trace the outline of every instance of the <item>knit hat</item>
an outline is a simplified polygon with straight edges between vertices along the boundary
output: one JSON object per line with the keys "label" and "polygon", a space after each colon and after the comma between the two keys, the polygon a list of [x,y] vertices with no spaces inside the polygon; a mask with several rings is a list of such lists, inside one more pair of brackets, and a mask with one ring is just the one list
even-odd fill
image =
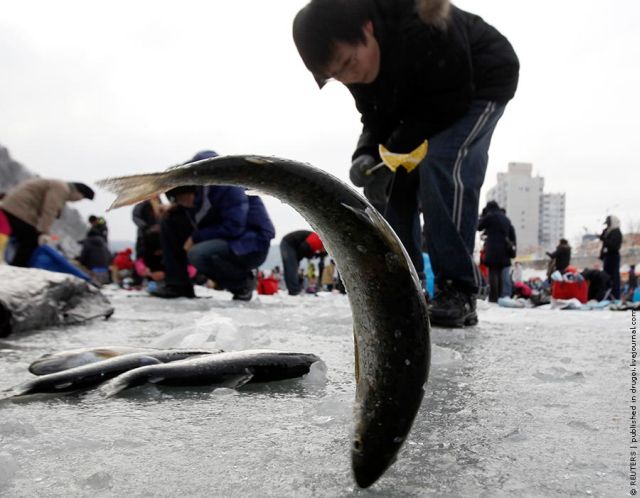
{"label": "knit hat", "polygon": [[165,192],[165,194],[169,200],[173,202],[177,196],[190,193],[196,194],[198,190],[198,187],[193,185],[186,185],[182,186],[175,187]]}
{"label": "knit hat", "polygon": [[198,152],[193,158],[186,163],[187,164],[211,158],[218,157],[218,155],[215,151],[211,150],[205,150]]}
{"label": "knit hat", "polygon": [[87,185],[83,183],[71,182],[70,185],[77,191],[82,194],[84,198],[91,200],[93,200],[95,195],[94,191],[88,186]]}
{"label": "knit hat", "polygon": [[310,247],[314,253],[320,253],[325,251],[324,246],[321,240],[318,235],[313,231],[305,240]]}

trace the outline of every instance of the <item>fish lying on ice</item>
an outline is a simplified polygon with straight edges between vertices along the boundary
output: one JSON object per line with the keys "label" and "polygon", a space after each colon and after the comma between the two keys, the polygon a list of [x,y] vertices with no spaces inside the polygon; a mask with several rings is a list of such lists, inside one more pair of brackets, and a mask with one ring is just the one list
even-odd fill
{"label": "fish lying on ice", "polygon": [[312,364],[321,360],[317,355],[269,350],[247,350],[221,353],[176,361],[170,363],[149,365],[130,370],[114,378],[99,388],[108,396],[112,396],[126,389],[149,383],[170,386],[198,386],[222,384],[238,387],[249,382],[270,382],[300,377],[308,373]]}
{"label": "fish lying on ice", "polygon": [[131,353],[49,374],[40,376],[6,390],[3,399],[10,397],[42,393],[61,393],[90,388],[132,369],[149,365],[175,361],[195,356],[208,355],[217,352],[206,350],[172,349],[174,350],[159,350],[155,352]]}
{"label": "fish lying on ice", "polygon": [[89,364],[130,353],[152,353],[160,350],[155,348],[120,346],[102,346],[104,347],[83,348],[68,350],[45,354],[30,364],[29,371],[35,375],[44,375],[54,373],[76,367]]}
{"label": "fish lying on ice", "polygon": [[333,176],[303,163],[284,159],[255,156],[222,156],[171,168],[163,172],[102,180],[98,184],[118,194],[112,208],[136,203],[181,185],[227,184],[244,186],[273,196],[293,206],[313,226],[336,262],[347,291],[354,322],[356,389],[355,427],[352,444],[352,466],[356,482],[361,487],[368,487],[377,480],[394,461],[409,432],[424,395],[424,385],[427,380],[430,360],[429,323],[426,302],[416,273],[399,239],[384,219],[361,195]]}

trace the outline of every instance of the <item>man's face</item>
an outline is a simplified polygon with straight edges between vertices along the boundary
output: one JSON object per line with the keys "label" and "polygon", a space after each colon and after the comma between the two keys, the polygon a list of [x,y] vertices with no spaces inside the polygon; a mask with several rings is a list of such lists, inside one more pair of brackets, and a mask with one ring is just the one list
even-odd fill
{"label": "man's face", "polygon": [[69,201],[74,202],[84,199],[84,195],[78,191],[74,190],[73,189],[69,195]]}
{"label": "man's face", "polygon": [[176,205],[177,204],[187,208],[191,208],[194,207],[196,194],[194,193],[183,193],[175,196]]}
{"label": "man's face", "polygon": [[327,68],[326,73],[328,77],[336,80],[344,84],[368,84],[373,82],[377,78],[380,67],[380,47],[374,35],[372,22],[368,20],[363,29],[365,37],[364,43],[355,44],[350,44],[343,42],[336,42],[334,46],[333,56]]}

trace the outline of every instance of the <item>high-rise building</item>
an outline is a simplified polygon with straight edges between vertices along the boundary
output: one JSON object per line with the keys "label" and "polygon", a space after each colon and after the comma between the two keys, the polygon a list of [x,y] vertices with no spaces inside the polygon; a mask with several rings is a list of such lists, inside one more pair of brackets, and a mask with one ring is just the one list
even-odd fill
{"label": "high-rise building", "polygon": [[565,193],[549,193],[542,195],[540,205],[539,218],[540,222],[539,227],[539,244],[545,252],[556,247],[560,239],[564,237],[565,229]]}
{"label": "high-rise building", "polygon": [[544,178],[538,176],[532,177],[533,164],[513,162],[508,164],[508,172],[497,174],[497,184],[487,192],[487,201],[494,200],[505,210],[515,229],[517,238],[519,255],[528,254],[553,249],[564,233],[565,205],[565,194],[543,194]]}

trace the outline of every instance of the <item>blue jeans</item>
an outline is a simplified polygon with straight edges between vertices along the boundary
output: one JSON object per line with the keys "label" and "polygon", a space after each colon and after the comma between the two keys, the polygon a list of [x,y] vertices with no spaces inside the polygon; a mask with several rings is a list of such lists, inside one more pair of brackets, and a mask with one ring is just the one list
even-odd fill
{"label": "blue jeans", "polygon": [[221,239],[212,239],[195,244],[188,253],[188,260],[196,269],[214,281],[223,288],[234,293],[244,291],[251,282],[250,271],[264,262],[266,256],[261,253],[251,253],[240,256],[236,255],[230,250],[228,241]]}
{"label": "blue jeans", "polygon": [[449,127],[431,138],[427,155],[417,170],[407,174],[403,168],[396,173],[387,211],[386,217],[404,245],[419,274],[423,278],[419,208],[424,212],[424,233],[437,287],[442,287],[445,282],[450,282],[456,287],[466,292],[478,292],[482,279],[479,270],[472,259],[478,220],[480,190],[484,181],[488,160],[488,151],[492,134],[505,106],[486,101],[474,101],[466,115]]}
{"label": "blue jeans", "polygon": [[513,293],[513,284],[511,274],[511,266],[503,267],[502,274],[502,292],[500,297],[511,297]]}

